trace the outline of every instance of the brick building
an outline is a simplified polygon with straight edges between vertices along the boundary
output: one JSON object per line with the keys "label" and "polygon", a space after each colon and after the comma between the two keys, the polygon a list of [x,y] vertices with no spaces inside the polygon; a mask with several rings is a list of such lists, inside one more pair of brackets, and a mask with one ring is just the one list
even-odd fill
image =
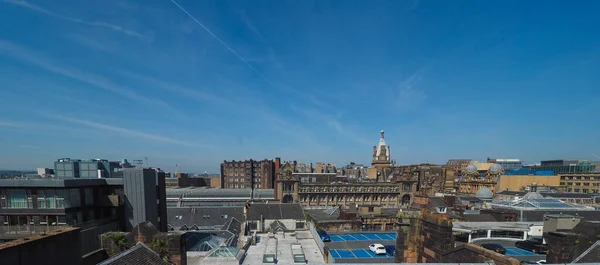
{"label": "brick building", "polygon": [[225,161],[220,165],[221,171],[221,188],[240,189],[246,188],[269,189],[273,189],[274,185],[276,168],[276,163],[272,160],[265,159],[260,161],[250,159],[245,161]]}

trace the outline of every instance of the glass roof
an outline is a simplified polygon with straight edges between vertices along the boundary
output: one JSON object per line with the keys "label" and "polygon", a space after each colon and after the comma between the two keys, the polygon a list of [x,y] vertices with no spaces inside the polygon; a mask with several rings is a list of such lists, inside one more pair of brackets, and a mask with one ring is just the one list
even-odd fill
{"label": "glass roof", "polygon": [[524,208],[547,209],[568,209],[585,208],[585,206],[580,206],[566,203],[558,199],[550,198],[545,198],[541,199],[522,199],[515,201],[503,201],[491,203],[490,205],[505,208]]}
{"label": "glass roof", "polygon": [[220,246],[222,247],[217,248],[208,255],[208,257],[236,257],[238,253],[240,250],[234,247]]}

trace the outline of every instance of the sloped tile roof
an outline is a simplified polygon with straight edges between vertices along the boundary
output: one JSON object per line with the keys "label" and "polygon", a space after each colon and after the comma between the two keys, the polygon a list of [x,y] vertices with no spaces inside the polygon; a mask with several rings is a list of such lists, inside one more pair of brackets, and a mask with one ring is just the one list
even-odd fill
{"label": "sloped tile roof", "polygon": [[125,251],[117,255],[98,264],[99,265],[167,265],[169,264],[162,260],[158,254],[142,243],[137,243],[136,245]]}

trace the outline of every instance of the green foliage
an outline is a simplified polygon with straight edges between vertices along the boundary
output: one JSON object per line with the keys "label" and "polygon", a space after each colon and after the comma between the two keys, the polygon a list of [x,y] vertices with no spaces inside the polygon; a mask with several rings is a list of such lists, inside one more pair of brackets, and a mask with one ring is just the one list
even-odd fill
{"label": "green foliage", "polygon": [[171,260],[170,259],[170,253],[169,253],[167,244],[166,240],[161,240],[157,238],[155,238],[150,245],[150,248],[154,251],[166,262],[170,264],[172,264]]}
{"label": "green foliage", "polygon": [[126,238],[124,234],[119,232],[111,232],[104,234],[104,236],[109,239],[113,240],[118,247],[122,249],[126,249],[129,248],[129,245]]}
{"label": "green foliage", "polygon": [[579,239],[576,239],[575,241],[575,245],[578,245],[580,243]]}

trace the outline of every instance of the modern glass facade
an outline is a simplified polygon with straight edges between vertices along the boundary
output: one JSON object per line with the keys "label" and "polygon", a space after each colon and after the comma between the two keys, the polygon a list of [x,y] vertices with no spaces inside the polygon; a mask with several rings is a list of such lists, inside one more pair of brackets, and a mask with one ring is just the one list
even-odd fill
{"label": "modern glass facade", "polygon": [[119,162],[113,162],[101,159],[94,159],[86,161],[75,159],[63,158],[54,162],[55,166],[55,173],[57,178],[105,178],[109,178],[113,177],[114,173],[120,172],[121,166]]}

